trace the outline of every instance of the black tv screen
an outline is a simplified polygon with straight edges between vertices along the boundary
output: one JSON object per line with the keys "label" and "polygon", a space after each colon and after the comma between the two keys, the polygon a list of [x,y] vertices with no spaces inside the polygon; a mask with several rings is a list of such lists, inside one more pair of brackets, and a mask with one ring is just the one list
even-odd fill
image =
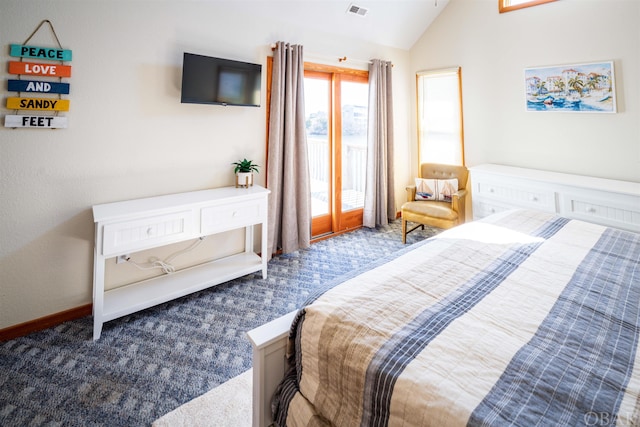
{"label": "black tv screen", "polygon": [[261,78],[261,65],[257,64],[200,55],[184,52],[183,64],[181,103],[187,103],[248,106],[260,106]]}

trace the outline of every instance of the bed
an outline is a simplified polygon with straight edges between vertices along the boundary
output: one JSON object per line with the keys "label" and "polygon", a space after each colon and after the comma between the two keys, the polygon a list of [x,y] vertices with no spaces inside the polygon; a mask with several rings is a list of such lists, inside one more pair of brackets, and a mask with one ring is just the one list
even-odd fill
{"label": "bed", "polygon": [[313,297],[304,308],[248,333],[254,345],[254,425],[270,425],[272,409],[276,426],[396,426],[429,426],[640,425],[640,355],[638,351],[640,324],[640,234],[605,227],[540,212],[519,210],[506,212],[456,227],[409,248],[397,257],[329,287]]}

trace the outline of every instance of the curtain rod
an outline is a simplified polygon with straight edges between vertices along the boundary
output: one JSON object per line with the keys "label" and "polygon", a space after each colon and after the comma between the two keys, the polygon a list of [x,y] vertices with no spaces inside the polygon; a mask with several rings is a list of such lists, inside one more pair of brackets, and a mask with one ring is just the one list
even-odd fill
{"label": "curtain rod", "polygon": [[[362,63],[371,64],[372,62],[371,60],[353,59],[346,56],[344,56],[336,58],[334,56],[324,55],[320,55],[311,53],[307,54],[313,58],[323,59],[336,60],[341,63],[349,61]],[[274,51],[276,47],[276,45],[275,44],[271,44],[271,50]],[[393,63],[392,66],[394,66]]]}
{"label": "curtain rod", "polygon": [[[349,61],[352,62],[356,62],[366,64],[371,64],[373,60],[366,60],[349,58],[346,56],[341,57],[337,58],[337,61],[341,63]],[[334,57],[325,56],[321,55],[315,55],[311,53],[310,56],[312,57],[330,59]],[[391,66],[393,67],[394,65],[392,62]]]}

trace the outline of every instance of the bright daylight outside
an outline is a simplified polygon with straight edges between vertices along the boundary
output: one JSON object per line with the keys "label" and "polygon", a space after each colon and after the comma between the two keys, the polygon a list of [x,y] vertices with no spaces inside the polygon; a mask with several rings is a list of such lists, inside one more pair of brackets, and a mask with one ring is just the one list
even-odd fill
{"label": "bright daylight outside", "polygon": [[428,162],[450,164],[463,164],[463,160],[461,140],[461,113],[459,89],[459,73],[457,69],[418,73],[418,103],[419,151],[420,163]]}
{"label": "bright daylight outside", "polygon": [[[341,152],[342,164],[342,211],[364,207],[364,187],[366,158],[368,85],[360,83],[342,81],[341,86],[341,109],[342,129],[341,138],[342,148]],[[314,217],[329,213],[331,172],[329,144],[330,139],[329,118],[329,81],[305,77],[305,101],[306,123],[310,171],[312,200],[312,213]]]}

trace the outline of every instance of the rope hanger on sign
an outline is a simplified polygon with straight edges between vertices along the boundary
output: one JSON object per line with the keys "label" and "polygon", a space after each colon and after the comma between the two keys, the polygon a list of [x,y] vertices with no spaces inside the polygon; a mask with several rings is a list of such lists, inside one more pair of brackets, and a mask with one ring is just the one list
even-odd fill
{"label": "rope hanger on sign", "polygon": [[28,38],[23,42],[23,45],[26,45],[31,39],[40,29],[45,23],[49,24],[50,29],[54,36],[59,48],[62,49],[62,46],[50,20],[46,19],[42,21],[41,22]]}

